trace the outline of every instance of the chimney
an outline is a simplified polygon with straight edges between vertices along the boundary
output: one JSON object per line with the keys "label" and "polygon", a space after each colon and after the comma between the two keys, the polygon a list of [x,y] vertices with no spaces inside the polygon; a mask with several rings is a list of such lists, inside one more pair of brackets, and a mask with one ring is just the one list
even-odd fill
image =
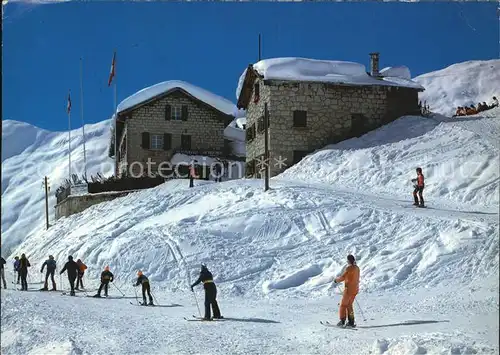
{"label": "chimney", "polygon": [[371,58],[370,63],[371,68],[370,69],[370,75],[374,77],[378,77],[379,75],[379,54],[378,52],[374,52],[369,54]]}

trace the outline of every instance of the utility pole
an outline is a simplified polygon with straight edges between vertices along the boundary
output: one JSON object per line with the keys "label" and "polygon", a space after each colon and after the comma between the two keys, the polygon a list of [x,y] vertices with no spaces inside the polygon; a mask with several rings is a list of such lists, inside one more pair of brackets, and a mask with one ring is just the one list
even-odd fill
{"label": "utility pole", "polygon": [[46,222],[46,229],[48,230],[50,226],[49,223],[49,217],[48,198],[48,194],[50,190],[50,188],[48,184],[48,178],[46,175],[42,184],[44,186],[45,190],[45,204]]}
{"label": "utility pole", "polygon": [[265,132],[264,131],[265,136],[264,139],[264,146],[265,154],[264,152],[265,164],[265,191],[269,190],[270,165],[269,152],[269,118],[268,105],[269,104],[265,103],[264,112],[264,126]]}

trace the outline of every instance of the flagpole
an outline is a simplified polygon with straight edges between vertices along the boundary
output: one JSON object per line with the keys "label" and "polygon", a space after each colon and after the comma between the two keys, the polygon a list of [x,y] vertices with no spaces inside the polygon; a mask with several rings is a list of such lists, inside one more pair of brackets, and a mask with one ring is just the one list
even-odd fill
{"label": "flagpole", "polygon": [[85,141],[84,116],[83,95],[83,60],[84,59],[80,58],[80,89],[81,93],[80,97],[81,101],[81,114],[82,126],[83,144],[84,164],[84,174],[86,178],[87,172],[86,152]]}
{"label": "flagpole", "polygon": [[68,111],[67,109],[68,115],[68,129],[69,127],[68,133],[68,137],[69,137],[68,141],[68,145],[69,155],[68,154],[69,162],[69,169],[68,167],[69,175],[68,174],[70,183],[71,183],[71,106],[70,95],[69,93],[68,100]]}
{"label": "flagpole", "polygon": [[118,117],[116,116],[117,114],[117,88],[115,74],[116,66],[116,49],[114,52],[112,64],[112,79],[115,79],[114,82],[114,107],[115,125],[115,129],[114,133],[115,137],[115,176],[119,175],[118,174],[118,151],[117,128],[117,123]]}
{"label": "flagpole", "polygon": [[115,176],[119,175],[118,174],[118,155],[117,157],[118,152],[118,148],[117,143],[118,145],[117,136],[117,96],[116,81],[115,79],[114,88],[114,114],[113,114],[115,122],[114,121],[115,128],[114,133],[115,145],[114,143],[115,149]]}

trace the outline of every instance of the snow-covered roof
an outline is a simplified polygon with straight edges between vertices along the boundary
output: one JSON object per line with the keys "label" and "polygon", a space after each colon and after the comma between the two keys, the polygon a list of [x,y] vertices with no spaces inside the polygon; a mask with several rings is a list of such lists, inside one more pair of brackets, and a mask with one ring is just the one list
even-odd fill
{"label": "snow-covered roof", "polygon": [[[255,71],[266,80],[300,81],[313,82],[338,83],[338,84],[362,86],[367,85],[379,85],[405,87],[423,90],[424,88],[419,84],[410,79],[408,67],[404,70],[400,67],[396,70],[388,70],[385,75],[379,78],[375,78],[367,74],[365,66],[359,63],[343,61],[317,60],[313,59],[290,57],[276,58],[262,60],[256,63],[252,66]],[[246,76],[247,68],[240,77],[236,93],[238,100]]]}
{"label": "snow-covered roof", "polygon": [[234,103],[222,97],[189,83],[178,80],[171,80],[169,81],[165,81],[143,89],[123,100],[117,107],[117,113],[122,112],[151,99],[157,96],[178,88],[184,90],[194,97],[203,102],[228,115],[236,116],[241,115],[238,111]]}
{"label": "snow-covered roof", "polygon": [[379,72],[381,76],[388,77],[400,78],[404,79],[411,80],[411,74],[409,68],[405,66],[398,66],[394,67],[387,67],[383,69]]}

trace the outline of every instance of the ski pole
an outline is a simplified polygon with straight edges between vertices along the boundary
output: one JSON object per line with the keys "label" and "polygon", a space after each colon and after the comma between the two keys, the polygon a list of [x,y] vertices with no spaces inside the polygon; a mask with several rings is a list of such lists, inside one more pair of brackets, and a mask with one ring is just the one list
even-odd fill
{"label": "ski pole", "polygon": [[154,294],[152,292],[151,294],[156,304],[156,305],[160,305],[159,304]]}
{"label": "ski pole", "polygon": [[200,317],[202,317],[200,309],[198,303],[197,298],[194,291],[192,292],[195,299],[196,303],[199,313]]}
{"label": "ski pole", "polygon": [[139,306],[140,304],[138,299],[136,287],[134,287],[136,301]]}
{"label": "ski pole", "polygon": [[357,305],[357,306],[359,309],[364,321],[366,321],[366,317],[365,317],[361,308],[358,301],[357,300],[356,298],[355,301]]}
{"label": "ski pole", "polygon": [[113,283],[112,283],[115,287],[122,295],[124,298],[125,294]]}

